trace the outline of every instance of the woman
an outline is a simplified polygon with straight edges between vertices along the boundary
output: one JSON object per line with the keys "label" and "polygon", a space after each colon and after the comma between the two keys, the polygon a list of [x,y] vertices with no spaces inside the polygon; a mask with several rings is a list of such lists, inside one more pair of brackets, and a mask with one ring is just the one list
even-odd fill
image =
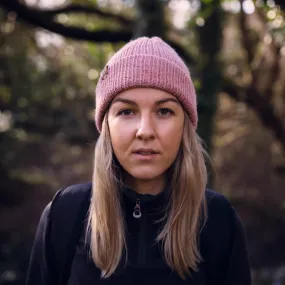
{"label": "woman", "polygon": [[[196,95],[188,69],[174,50],[158,37],[150,38],[143,37],[128,43],[111,58],[102,72],[96,90],[96,107],[95,122],[100,135],[96,145],[92,186],[85,184],[71,186],[61,191],[43,213],[39,225],[31,258],[27,281],[27,285],[60,284],[76,285],[115,284],[176,284],[209,285],[250,285],[250,275],[248,257],[243,228],[239,218],[229,202],[221,195],[206,189],[207,176],[202,145],[196,133],[197,119]],[[68,249],[69,259],[61,269],[55,270],[59,259],[55,257],[65,244],[59,240],[67,232],[66,228],[71,222],[67,217],[63,223],[58,221],[79,210],[77,205],[81,196],[91,191],[91,198],[87,200],[86,219],[76,219],[76,224],[85,224],[77,238],[68,230],[69,240],[76,240],[74,251]],[[57,214],[50,214],[53,204],[60,202],[66,206],[57,207]],[[52,237],[57,231],[57,239]]]}

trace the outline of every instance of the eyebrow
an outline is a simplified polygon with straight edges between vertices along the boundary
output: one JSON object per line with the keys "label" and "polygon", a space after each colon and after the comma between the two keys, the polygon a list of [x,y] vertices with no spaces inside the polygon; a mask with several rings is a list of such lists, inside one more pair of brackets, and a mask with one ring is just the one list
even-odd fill
{"label": "eyebrow", "polygon": [[[117,97],[113,100],[112,104],[117,103],[115,102],[119,102],[126,103],[132,105],[137,105],[135,106],[139,105],[134,101],[129,99],[119,98],[121,97]],[[159,100],[158,99],[155,103],[155,105],[159,105],[167,102],[173,102],[179,105],[179,103],[177,99],[173,98],[172,98],[168,97],[170,98],[166,98]]]}

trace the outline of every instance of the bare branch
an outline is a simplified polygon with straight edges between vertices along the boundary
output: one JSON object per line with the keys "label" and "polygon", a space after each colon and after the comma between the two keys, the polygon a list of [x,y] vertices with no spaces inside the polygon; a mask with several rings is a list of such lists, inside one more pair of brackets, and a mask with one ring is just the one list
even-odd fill
{"label": "bare branch", "polygon": [[281,115],[284,119],[285,117],[285,80],[280,81],[282,82],[282,86],[281,88],[280,95],[282,99],[281,103],[282,105],[282,113]]}
{"label": "bare branch", "polygon": [[280,118],[276,116],[273,106],[270,103],[267,97],[260,95],[257,91],[252,85],[246,88],[237,85],[227,78],[223,78],[223,85],[221,90],[226,93],[232,98],[240,102],[244,102],[248,106],[254,110],[260,119],[262,124],[267,128],[272,131],[278,141],[279,141],[285,151],[285,130],[283,122]]}
{"label": "bare branch", "polygon": [[280,75],[281,69],[281,64],[280,57],[281,59],[280,49],[276,49],[276,51],[274,55],[274,60],[273,65],[272,65],[268,74],[267,83],[267,85],[264,91],[264,96],[268,98],[272,103],[274,95],[274,87]]}
{"label": "bare branch", "polygon": [[[0,5],[7,9],[16,13],[18,17],[27,22],[35,26],[44,28],[50,31],[64,36],[72,39],[81,40],[100,43],[105,42],[109,42],[113,43],[120,42],[125,42],[129,41],[132,37],[132,30],[117,30],[116,31],[110,30],[90,31],[83,28],[77,27],[68,27],[62,24],[53,21],[52,16],[63,11],[62,9],[66,9],[66,7],[51,11],[40,11],[26,6],[19,2],[15,0],[1,0]],[[166,40],[177,52],[184,59],[187,64],[194,64],[195,60],[191,56],[184,48],[175,42],[171,40]],[[81,8],[75,8],[79,10],[83,7],[81,6],[76,6]],[[46,16],[49,14],[49,17]]]}
{"label": "bare branch", "polygon": [[[238,101],[241,101],[254,110],[260,119],[263,125],[273,132],[276,138],[281,144],[285,152],[285,130],[283,122],[275,113],[273,104],[272,104],[274,92],[274,86],[280,74],[280,49],[273,39],[270,46],[270,48],[274,56],[274,62],[270,70],[267,84],[264,90],[264,94],[260,94],[257,87],[259,68],[265,60],[265,56],[257,68],[253,68],[252,63],[254,59],[254,55],[253,44],[250,38],[248,29],[246,25],[246,16],[242,8],[241,10],[240,15],[240,26],[242,37],[242,41],[244,48],[247,53],[247,62],[252,78],[250,85],[246,87],[235,86],[232,82],[229,85],[229,80],[225,80],[225,84],[223,90],[229,94],[233,98]],[[267,30],[262,12],[258,8],[257,11],[259,18],[263,24],[263,32],[261,40],[262,42]],[[240,0],[241,8],[244,0]]]}
{"label": "bare branch", "polygon": [[132,32],[127,30],[121,30],[115,31],[111,30],[89,31],[83,28],[77,27],[68,27],[54,21],[49,17],[44,17],[43,14],[30,9],[26,6],[15,0],[1,0],[0,5],[9,10],[14,12],[23,20],[35,26],[41,27],[50,31],[73,39],[94,42],[112,42],[112,43],[128,41],[132,38]]}
{"label": "bare branch", "polygon": [[241,7],[240,12],[240,26],[242,37],[242,43],[247,54],[247,62],[249,66],[250,66],[253,61],[254,57],[253,45],[250,38],[249,34],[249,30],[247,27],[246,15],[242,7],[243,7],[243,4],[244,0],[240,0]]}
{"label": "bare branch", "polygon": [[[280,60],[281,56],[280,52],[281,48],[281,45],[279,44],[272,38],[271,42],[269,44],[270,49],[273,55],[274,61],[268,73],[267,84],[267,85],[264,90],[264,96],[268,97],[268,100],[272,102],[274,94],[274,86],[280,75],[281,69],[281,64]],[[263,28],[262,41],[267,32],[267,27],[266,29],[267,22],[266,17],[261,9],[257,7],[256,11],[259,19],[263,26]]]}
{"label": "bare branch", "polygon": [[[262,24],[263,25],[263,29],[261,37],[261,41],[263,41],[263,38],[268,34],[267,27],[267,21],[266,16],[260,7],[256,7],[256,12],[260,21]],[[281,46],[275,42],[274,38],[272,38],[271,42],[268,44],[272,52],[275,54],[280,50]]]}
{"label": "bare branch", "polygon": [[43,14],[44,15],[54,17],[60,14],[65,13],[77,13],[94,14],[104,18],[111,19],[119,22],[123,25],[130,27],[133,25],[133,20],[127,18],[123,16],[104,11],[96,7],[92,6],[85,6],[77,4],[73,4],[71,5],[65,6],[57,9],[49,10],[36,10],[34,9],[35,12],[39,12]]}

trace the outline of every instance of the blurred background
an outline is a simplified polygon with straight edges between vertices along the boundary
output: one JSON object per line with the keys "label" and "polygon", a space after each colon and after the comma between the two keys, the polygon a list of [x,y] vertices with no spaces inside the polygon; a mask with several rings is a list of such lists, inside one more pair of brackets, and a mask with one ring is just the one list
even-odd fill
{"label": "blurred background", "polygon": [[0,0],[0,238],[0,285],[24,285],[31,247],[37,224],[42,210],[60,188],[75,183],[87,182],[91,179],[94,144],[98,135],[93,121],[94,111],[94,88],[104,65],[114,52],[131,39],[141,36],[161,36],[178,52],[190,69],[198,95],[199,123],[198,132],[205,142],[213,160],[209,186],[230,199],[243,221],[247,236],[254,285],[285,285],[285,279],[285,18],[285,0],[274,0],[92,0]]}

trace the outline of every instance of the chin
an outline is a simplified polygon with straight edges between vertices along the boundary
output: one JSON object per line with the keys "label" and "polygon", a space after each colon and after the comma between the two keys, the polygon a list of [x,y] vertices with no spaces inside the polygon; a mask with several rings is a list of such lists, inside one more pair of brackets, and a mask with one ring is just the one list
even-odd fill
{"label": "chin", "polygon": [[155,179],[164,174],[165,171],[159,171],[152,169],[136,169],[138,170],[133,169],[131,171],[127,170],[128,173],[134,178],[140,180],[151,180]]}

